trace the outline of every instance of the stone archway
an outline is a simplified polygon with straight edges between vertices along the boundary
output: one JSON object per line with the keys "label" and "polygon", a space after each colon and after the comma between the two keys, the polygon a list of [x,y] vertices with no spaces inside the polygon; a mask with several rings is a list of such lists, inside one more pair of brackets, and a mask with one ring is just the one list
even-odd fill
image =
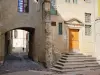
{"label": "stone archway", "polygon": [[[35,51],[34,46],[35,48],[34,43],[34,38],[35,34],[34,36],[35,32],[35,29],[34,28],[26,27],[22,27],[20,28],[16,28],[9,31],[11,31],[17,29],[15,30],[19,29],[24,30],[29,32],[29,48],[28,57],[32,59],[33,61],[34,59]],[[4,55],[6,59],[7,54],[9,54],[11,48],[9,46],[10,41],[9,36],[10,38],[10,32],[8,31],[6,32],[5,33],[5,54]]]}

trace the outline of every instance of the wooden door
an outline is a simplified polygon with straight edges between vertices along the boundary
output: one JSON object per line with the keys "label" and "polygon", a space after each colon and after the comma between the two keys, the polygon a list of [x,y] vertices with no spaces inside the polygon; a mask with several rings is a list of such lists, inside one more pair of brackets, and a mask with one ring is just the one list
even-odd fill
{"label": "wooden door", "polygon": [[72,50],[78,50],[79,48],[79,29],[69,29],[69,49]]}

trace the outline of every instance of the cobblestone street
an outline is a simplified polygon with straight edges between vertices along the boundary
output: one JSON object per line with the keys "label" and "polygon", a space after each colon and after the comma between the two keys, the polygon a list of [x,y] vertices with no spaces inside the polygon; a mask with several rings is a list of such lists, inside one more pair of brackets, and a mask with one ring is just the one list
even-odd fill
{"label": "cobblestone street", "polygon": [[29,59],[25,53],[15,53],[8,55],[3,66],[2,64],[0,67],[0,75],[100,75],[100,69],[94,70],[88,72],[88,71],[81,72],[81,71],[77,73],[78,72],[68,73],[58,73],[49,71],[46,69],[40,64]]}
{"label": "cobblestone street", "polygon": [[17,54],[12,54],[8,55],[3,66],[2,64],[0,67],[0,75],[5,73],[9,73],[21,71],[35,70],[42,71],[40,70],[45,70],[45,68],[41,65],[40,64],[30,60],[27,56],[28,55],[23,54],[15,53]]}

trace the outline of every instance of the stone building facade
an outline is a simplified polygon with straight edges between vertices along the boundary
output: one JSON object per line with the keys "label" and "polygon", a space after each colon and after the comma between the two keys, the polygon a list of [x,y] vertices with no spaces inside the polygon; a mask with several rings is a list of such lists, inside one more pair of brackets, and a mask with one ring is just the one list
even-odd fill
{"label": "stone building facade", "polygon": [[9,32],[10,30],[19,29],[25,30],[29,31],[32,35],[31,38],[31,42],[33,42],[29,44],[31,44],[31,48],[30,48],[32,52],[29,53],[31,53],[31,57],[34,58],[32,59],[40,62],[45,62],[45,50],[44,52],[45,46],[45,29],[42,19],[42,8],[43,0],[38,0],[40,1],[34,0],[25,0],[29,2],[29,12],[19,12],[18,9],[18,0],[0,0],[0,60],[3,61],[5,56],[5,47],[7,46],[5,46],[7,39],[5,35],[5,33]]}
{"label": "stone building facade", "polygon": [[[95,20],[97,17],[97,8],[98,4],[97,0],[89,0],[91,1],[83,0],[56,0],[53,2],[49,0],[29,0],[29,12],[27,13],[18,12],[18,0],[0,0],[0,60],[2,61],[4,60],[5,52],[5,46],[7,39],[7,38],[5,35],[8,31],[16,29],[20,29],[29,31],[31,35],[31,39],[30,46],[31,44],[29,56],[30,54],[33,60],[41,62],[46,63],[47,67],[52,67],[52,66],[60,57],[62,52],[63,53],[76,52],[85,54],[86,55],[90,55],[94,56],[96,55],[95,52],[96,48],[95,43]],[[75,37],[74,40],[73,41],[69,38]],[[53,6],[53,10],[52,8]],[[6,41],[5,39],[6,37]],[[75,33],[75,36],[74,35]]]}

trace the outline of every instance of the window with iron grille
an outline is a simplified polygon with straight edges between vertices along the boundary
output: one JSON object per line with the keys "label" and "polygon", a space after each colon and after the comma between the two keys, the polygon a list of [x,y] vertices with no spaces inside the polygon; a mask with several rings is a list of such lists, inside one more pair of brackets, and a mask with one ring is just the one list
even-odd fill
{"label": "window with iron grille", "polygon": [[77,4],[77,0],[73,0],[73,3],[76,4]]}
{"label": "window with iron grille", "polygon": [[27,13],[29,12],[29,0],[18,0],[18,12],[24,13],[22,12]]}
{"label": "window with iron grille", "polygon": [[65,0],[65,2],[70,3],[70,0]]}
{"label": "window with iron grille", "polygon": [[87,36],[91,36],[91,25],[85,25],[85,35]]}
{"label": "window with iron grille", "polygon": [[59,23],[59,28],[58,26],[59,34],[60,35],[62,35],[62,23]]}
{"label": "window with iron grille", "polygon": [[86,23],[90,23],[91,21],[91,13],[85,13],[85,21]]}

